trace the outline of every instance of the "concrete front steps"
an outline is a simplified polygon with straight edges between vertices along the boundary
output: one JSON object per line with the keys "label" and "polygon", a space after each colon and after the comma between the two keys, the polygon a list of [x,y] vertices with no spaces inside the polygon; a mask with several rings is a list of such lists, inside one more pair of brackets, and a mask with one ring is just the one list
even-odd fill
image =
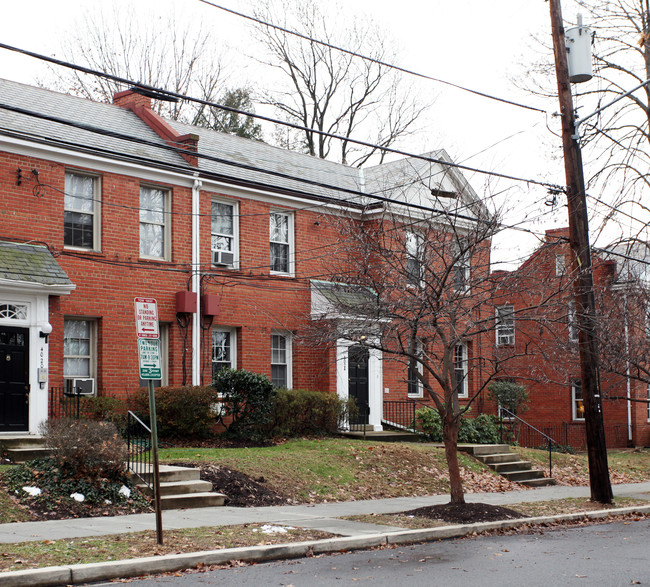
{"label": "concrete front steps", "polygon": [[556,484],[555,479],[545,477],[544,471],[537,469],[533,469],[530,461],[524,461],[518,453],[510,452],[510,447],[506,444],[499,444],[495,445],[459,445],[459,449],[470,454],[493,470],[511,481],[524,485],[536,487]]}
{"label": "concrete front steps", "polygon": [[46,457],[50,455],[50,451],[44,447],[42,436],[25,434],[13,434],[4,436],[0,435],[0,453],[10,460],[13,463],[23,463],[38,458]]}
{"label": "concrete front steps", "polygon": [[[221,493],[214,492],[212,484],[208,481],[200,480],[200,470],[194,468],[165,465],[160,465],[160,484],[161,506],[162,510],[171,509],[196,508],[205,507],[223,506],[227,496]],[[151,495],[153,493],[145,483],[139,483],[137,487]],[[142,475],[147,481],[153,484],[153,474],[150,470]]]}

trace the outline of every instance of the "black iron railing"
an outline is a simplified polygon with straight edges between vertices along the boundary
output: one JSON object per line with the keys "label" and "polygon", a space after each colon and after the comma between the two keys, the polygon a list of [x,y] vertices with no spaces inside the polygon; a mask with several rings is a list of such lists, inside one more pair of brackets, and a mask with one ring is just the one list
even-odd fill
{"label": "black iron railing", "polygon": [[432,409],[431,407],[417,400],[388,400],[383,402],[383,412],[382,423],[395,428],[416,433],[420,432],[417,427],[416,414],[417,409],[426,408]]}
{"label": "black iron railing", "polygon": [[79,388],[73,388],[70,390],[65,387],[51,387],[49,390],[49,419],[54,420],[67,418],[76,419],[80,419],[80,407],[82,395]]}
{"label": "black iron railing", "polygon": [[553,446],[558,447],[561,445],[551,437],[522,419],[508,409],[500,407],[500,427],[501,441],[516,442],[521,446],[524,446],[518,440],[522,432],[530,438],[535,438],[535,443],[533,446],[537,448],[544,448],[548,451],[549,477],[552,478],[552,458]]}
{"label": "black iron railing", "polygon": [[348,426],[350,431],[363,431],[364,439],[369,421],[370,408],[368,402],[357,402],[354,410],[351,411],[348,415]]}
{"label": "black iron railing", "polygon": [[128,469],[153,491],[153,466],[151,429],[131,411],[127,412],[127,425],[125,434],[128,451]]}

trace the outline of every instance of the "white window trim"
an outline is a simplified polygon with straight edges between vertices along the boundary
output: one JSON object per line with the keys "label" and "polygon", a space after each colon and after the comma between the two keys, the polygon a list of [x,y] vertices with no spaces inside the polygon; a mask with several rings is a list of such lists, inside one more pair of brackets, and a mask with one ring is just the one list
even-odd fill
{"label": "white window trim", "polygon": [[[239,214],[239,202],[235,200],[230,200],[222,198],[212,197],[211,204],[213,203],[223,204],[231,206],[233,210],[233,248],[232,252],[234,256],[233,264],[229,266],[216,266],[224,269],[231,269],[236,270],[240,268],[240,253]],[[212,254],[214,250],[210,245],[211,255],[211,265],[212,263]],[[211,229],[210,234],[212,238],[213,234]]]}
{"label": "white window trim", "polygon": [[[98,322],[96,318],[79,316],[64,316],[64,324],[68,321],[78,321],[76,322],[87,321],[90,327],[89,337],[90,335],[89,362],[89,373],[88,377],[77,375],[70,376],[65,374],[65,360],[68,355],[65,355],[65,348],[63,351],[63,355],[64,383],[68,380],[89,378],[95,380],[95,395],[97,392],[97,334]],[[65,333],[62,334],[65,338]]]}
{"label": "white window trim", "polygon": [[[211,333],[218,332],[225,332],[230,333],[230,344],[231,356],[230,363],[232,369],[237,369],[237,329],[230,327],[215,326],[211,329]],[[215,362],[212,359],[212,354],[211,355],[211,365]],[[212,353],[212,339],[210,348]]]}
{"label": "white window trim", "polygon": [[90,173],[83,171],[78,171],[74,169],[66,169],[64,176],[64,216],[67,210],[65,207],[65,196],[67,192],[65,192],[66,176],[70,175],[74,175],[93,179],[93,247],[81,247],[65,244],[65,235],[64,238],[64,248],[72,250],[101,252],[101,210],[102,188],[102,179],[101,175]]}
{"label": "white window trim", "polygon": [[[419,398],[423,398],[423,385],[419,378],[416,382],[417,392],[415,393],[408,392],[409,387],[408,384],[408,378],[407,380],[407,397],[416,399]],[[416,362],[415,367],[417,371],[421,376],[423,373],[423,367],[420,362]],[[407,379],[410,370],[407,364]]]}
{"label": "white window trim", "polygon": [[[580,380],[573,380],[571,383],[571,391],[572,413],[572,420],[575,421],[581,422],[585,420],[584,415],[580,418],[577,413],[576,398],[576,393],[575,393],[577,385],[576,384]],[[584,406],[584,394],[583,396],[583,408]]]}
{"label": "white window trim", "polygon": [[[405,237],[406,267],[407,286],[414,287],[422,287],[424,280],[424,237],[419,233],[412,231],[407,231]],[[418,262],[418,276],[412,276],[408,269],[408,263],[411,258]],[[409,240],[411,239],[415,240],[415,255],[409,249]]]}
{"label": "white window trim", "polygon": [[141,228],[142,224],[160,225],[158,223],[148,222],[143,222],[139,217],[139,238],[138,240],[139,258],[144,259],[161,260],[170,261],[172,249],[171,244],[171,201],[172,195],[171,191],[168,187],[152,184],[140,183],[138,194],[139,210],[141,209],[141,192],[142,188],[162,191],[164,195],[163,202],[163,249],[163,256],[160,257],[156,256],[143,255],[140,249]]}
{"label": "white window trim", "polygon": [[469,398],[469,387],[468,382],[469,367],[468,346],[466,342],[460,342],[455,346],[454,351],[454,371],[456,368],[456,347],[461,346],[463,347],[463,361],[462,365],[464,374],[463,379],[461,383],[462,389],[462,393],[457,394],[459,398]]}
{"label": "white window trim", "polygon": [[[506,346],[514,346],[516,341],[516,327],[514,305],[512,304],[504,304],[495,307],[495,341],[497,347]],[[508,313],[512,320],[512,334],[503,334],[502,331],[506,325],[504,324],[500,310],[507,308],[512,310]]]}
{"label": "white window trim", "polygon": [[[470,250],[466,250],[456,261],[453,265],[452,279],[453,291],[459,294],[466,294],[470,292],[471,266],[471,255]],[[462,269],[464,287],[456,289],[456,272]],[[457,248],[454,254],[459,254]]]}
{"label": "white window trim", "polygon": [[[295,276],[295,250],[294,227],[294,216],[293,212],[282,209],[271,209],[268,215],[275,214],[285,215],[288,219],[288,243],[289,247],[288,264],[288,272],[283,272],[270,270],[271,275]],[[270,254],[270,243],[275,241],[270,241],[270,221],[269,224],[269,256]]]}
{"label": "white window trim", "polygon": [[566,269],[566,258],[565,254],[555,254],[555,272],[556,276],[564,276]]}
{"label": "white window trim", "polygon": [[572,343],[577,343],[579,339],[578,336],[578,328],[576,308],[575,301],[571,299],[568,304],[567,315],[568,341]]}
{"label": "white window trim", "polygon": [[271,336],[281,336],[285,338],[286,348],[286,363],[272,363],[272,347],[271,350],[270,365],[278,365],[282,364],[286,365],[286,389],[292,389],[293,383],[292,379],[293,353],[293,339],[290,332],[278,330],[271,330]]}
{"label": "white window trim", "polygon": [[648,385],[647,383],[646,399],[648,400],[647,407],[647,421],[650,422],[650,382]]}

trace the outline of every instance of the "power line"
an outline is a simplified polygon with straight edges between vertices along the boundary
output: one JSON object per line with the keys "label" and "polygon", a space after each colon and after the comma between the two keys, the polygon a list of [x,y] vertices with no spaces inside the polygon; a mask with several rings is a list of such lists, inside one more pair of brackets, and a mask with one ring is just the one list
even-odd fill
{"label": "power line", "polygon": [[[337,134],[319,130],[255,113],[241,110],[206,100],[189,96],[176,92],[159,88],[75,64],[5,44],[0,42],[1,48],[27,55],[37,59],[134,87],[140,88],[164,96],[168,96],[193,102],[249,117],[307,132],[386,152],[462,170],[525,183],[537,185],[550,189],[563,191],[563,187],[547,182],[488,171],[405,151],[368,142]],[[195,152],[181,150],[186,154],[197,156]]]}
{"label": "power line", "polygon": [[546,114],[546,110],[499,97],[466,87],[444,80],[408,69],[371,57],[356,52],[309,36],[244,13],[236,11],[215,3],[208,0],[198,0],[201,2],[218,9],[254,22],[263,26],[269,27],[313,43],[327,47],[376,64],[394,70],[421,78],[439,83],[482,97],[521,108],[539,112]]}

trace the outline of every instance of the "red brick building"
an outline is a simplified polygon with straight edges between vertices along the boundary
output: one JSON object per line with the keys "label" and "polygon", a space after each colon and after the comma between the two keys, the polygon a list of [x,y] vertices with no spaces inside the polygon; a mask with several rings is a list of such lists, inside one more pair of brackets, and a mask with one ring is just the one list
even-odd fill
{"label": "red brick building", "polygon": [[[577,344],[577,331],[571,278],[571,254],[568,242],[568,229],[547,230],[545,242],[514,272],[496,272],[493,302],[496,323],[494,360],[502,361],[500,370],[501,378],[511,379],[526,386],[529,394],[528,410],[520,414],[522,418],[560,443],[580,448],[585,447],[584,414]],[[611,356],[620,357],[624,356],[625,333],[638,328],[639,321],[644,324],[645,310],[618,315],[623,306],[616,271],[617,262],[595,255],[594,260],[594,283],[602,320],[600,325],[602,364],[601,374],[602,404],[608,447],[650,446],[650,412],[644,400],[648,399],[647,384],[625,376],[624,367]]]}
{"label": "red brick building", "polygon": [[[370,349],[355,365],[355,379],[350,378],[350,355],[356,341],[341,340],[331,347],[313,347],[301,337],[311,327],[316,297],[314,282],[329,278],[325,263],[335,254],[341,238],[339,218],[356,219],[361,212],[395,205],[372,198],[375,193],[386,194],[386,183],[397,182],[395,163],[359,169],[280,149],[262,143],[159,118],[150,108],[150,99],[130,90],[116,95],[115,104],[101,104],[0,79],[3,106],[0,110],[0,360],[0,433],[35,431],[48,414],[48,389],[77,387],[89,394],[126,397],[140,387],[134,307],[135,297],[155,298],[158,304],[162,362],[160,385],[209,384],[214,370],[228,365],[266,374],[279,386],[313,389],[368,399],[370,425],[381,428],[384,397],[406,399],[409,392],[405,365],[384,360],[380,352]],[[419,164],[417,193],[400,187],[401,207],[416,199],[419,204],[448,206],[450,193],[465,207],[478,204],[478,198],[458,171],[429,160],[426,175]],[[448,160],[443,150],[429,155],[434,160]],[[402,174],[414,165],[401,163]]]}

